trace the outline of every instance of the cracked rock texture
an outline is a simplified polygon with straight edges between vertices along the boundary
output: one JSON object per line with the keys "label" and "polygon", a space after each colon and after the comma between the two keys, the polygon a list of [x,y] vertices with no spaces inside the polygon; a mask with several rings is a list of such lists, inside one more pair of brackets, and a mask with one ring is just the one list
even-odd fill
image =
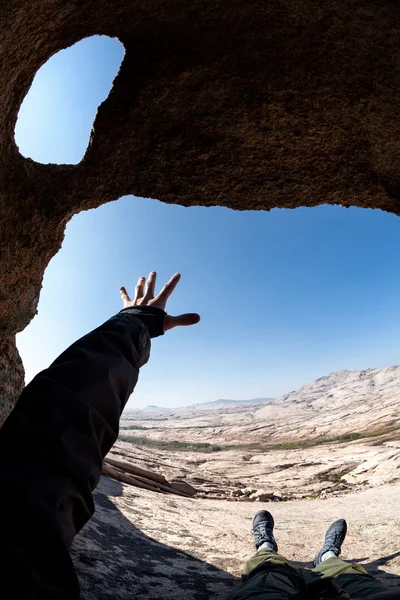
{"label": "cracked rock texture", "polygon": [[[14,343],[15,333],[22,330],[35,315],[44,269],[60,247],[66,222],[76,213],[128,194],[155,198],[165,202],[187,205],[223,205],[235,209],[270,209],[274,207],[314,206],[323,203],[376,208],[399,213],[400,173],[400,119],[397,106],[400,75],[400,5],[393,1],[309,0],[227,1],[203,0],[139,1],[131,0],[41,1],[11,0],[0,5],[0,224],[1,262],[0,323],[3,345],[0,404],[4,415],[20,391],[24,379]],[[14,129],[20,105],[39,67],[58,51],[92,34],[115,36],[125,45],[126,54],[108,99],[99,107],[87,152],[79,165],[41,165],[20,155],[14,140]]]}

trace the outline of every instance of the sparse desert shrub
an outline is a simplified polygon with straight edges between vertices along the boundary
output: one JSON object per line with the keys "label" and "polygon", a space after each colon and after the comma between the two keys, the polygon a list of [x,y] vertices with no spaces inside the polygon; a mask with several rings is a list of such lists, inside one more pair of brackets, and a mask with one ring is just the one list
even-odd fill
{"label": "sparse desert shrub", "polygon": [[366,437],[366,434],[355,432],[349,432],[338,436],[338,441],[349,441],[356,440],[361,438]]}
{"label": "sparse desert shrub", "polygon": [[211,445],[211,451],[214,452],[218,452],[222,451],[222,447],[219,445]]}
{"label": "sparse desert shrub", "polygon": [[207,442],[182,442],[175,440],[168,441],[156,440],[142,436],[127,436],[123,434],[119,436],[119,440],[142,446],[152,447],[161,449],[184,450],[194,450],[204,452],[217,452],[222,450],[221,446],[212,444]]}
{"label": "sparse desert shrub", "polygon": [[[369,440],[383,436],[388,436],[382,440],[370,441],[367,443],[378,445],[385,441],[394,440],[398,439],[400,435],[400,425],[382,427],[373,431],[355,432],[349,432],[333,437],[321,437],[309,439],[302,439],[283,442],[279,442],[271,444],[258,442],[245,444],[220,445],[207,442],[181,442],[177,440],[166,441],[153,439],[143,436],[129,436],[122,433],[119,437],[119,440],[129,442],[134,444],[152,447],[161,449],[182,450],[189,450],[201,452],[213,452],[238,450],[243,452],[247,451],[253,454],[243,454],[242,460],[246,462],[254,458],[254,453],[262,453],[279,450],[291,450],[311,448],[316,446],[335,443],[351,442],[364,439]],[[154,427],[130,426],[129,429],[159,429]],[[209,426],[200,426],[200,428],[205,428]]]}

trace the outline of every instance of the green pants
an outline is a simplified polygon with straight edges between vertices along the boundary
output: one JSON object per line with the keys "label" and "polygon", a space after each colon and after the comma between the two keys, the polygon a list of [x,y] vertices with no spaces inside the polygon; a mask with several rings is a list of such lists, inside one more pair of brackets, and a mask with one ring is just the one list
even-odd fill
{"label": "green pants", "polygon": [[247,561],[242,574],[242,582],[230,596],[229,600],[288,600],[304,588],[304,583],[308,584],[317,579],[332,578],[339,588],[344,589],[351,598],[362,598],[369,595],[392,591],[369,574],[363,566],[347,563],[336,557],[328,559],[312,570],[294,567],[283,557],[271,550],[261,549]]}

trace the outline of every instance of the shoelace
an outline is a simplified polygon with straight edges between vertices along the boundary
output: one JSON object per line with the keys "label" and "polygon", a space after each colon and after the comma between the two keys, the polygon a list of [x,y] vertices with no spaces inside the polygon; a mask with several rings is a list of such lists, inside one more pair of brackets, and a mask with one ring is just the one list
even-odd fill
{"label": "shoelace", "polygon": [[332,532],[328,539],[327,540],[325,546],[329,546],[330,548],[334,548],[340,550],[341,542],[341,537],[340,533],[336,532]]}
{"label": "shoelace", "polygon": [[264,541],[269,540],[273,537],[270,530],[264,523],[260,523],[253,531],[255,541],[257,545],[261,542]]}

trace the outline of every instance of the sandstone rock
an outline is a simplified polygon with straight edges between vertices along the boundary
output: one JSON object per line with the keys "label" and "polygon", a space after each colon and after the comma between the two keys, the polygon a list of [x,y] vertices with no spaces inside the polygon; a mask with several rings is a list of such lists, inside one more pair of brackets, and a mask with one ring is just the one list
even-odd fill
{"label": "sandstone rock", "polygon": [[243,495],[249,497],[257,491],[258,490],[256,490],[252,488],[246,487],[247,488],[243,488],[241,491]]}
{"label": "sandstone rock", "polygon": [[17,349],[15,345],[15,340],[13,336],[0,339],[0,426],[11,410],[22,391],[24,382],[24,369]]}
{"label": "sandstone rock", "polygon": [[264,490],[259,490],[250,495],[250,499],[259,502],[267,502],[273,500],[274,496],[274,494],[269,492],[265,492]]}

